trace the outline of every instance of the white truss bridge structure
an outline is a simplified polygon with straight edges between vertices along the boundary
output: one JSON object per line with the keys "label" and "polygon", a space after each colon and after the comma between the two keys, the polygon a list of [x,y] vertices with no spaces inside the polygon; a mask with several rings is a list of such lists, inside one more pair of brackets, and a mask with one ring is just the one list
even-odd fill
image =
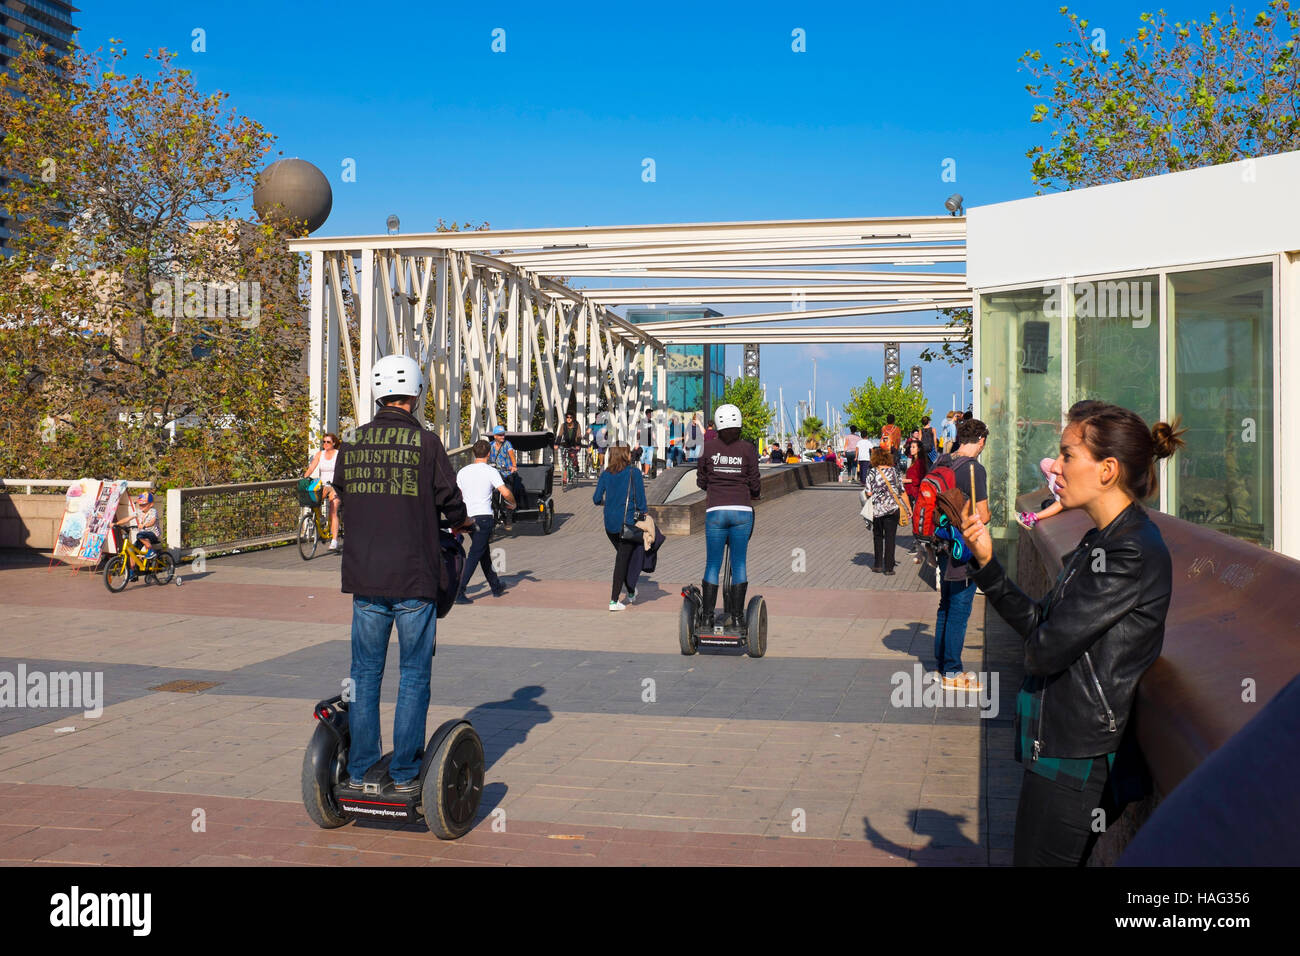
{"label": "white truss bridge structure", "polygon": [[[668,346],[701,344],[860,343],[943,342],[964,337],[933,318],[908,323],[843,325],[842,319],[916,315],[973,305],[965,274],[965,218],[936,216],[675,224],[432,233],[292,240],[289,247],[310,257],[310,396],[313,429],[338,431],[340,390],[345,388],[361,424],[372,413],[371,367],[381,356],[400,351],[419,360],[429,384],[420,414],[450,448],[486,434],[498,423],[510,430],[527,430],[539,409],[547,429],[557,428],[572,397],[580,423],[589,424],[604,407],[615,439],[627,439],[647,409],[665,409]],[[751,306],[738,315],[632,324],[614,312],[613,306],[686,304]],[[461,431],[463,393],[468,395],[468,436]],[[499,421],[498,398],[504,397],[504,420]]]}

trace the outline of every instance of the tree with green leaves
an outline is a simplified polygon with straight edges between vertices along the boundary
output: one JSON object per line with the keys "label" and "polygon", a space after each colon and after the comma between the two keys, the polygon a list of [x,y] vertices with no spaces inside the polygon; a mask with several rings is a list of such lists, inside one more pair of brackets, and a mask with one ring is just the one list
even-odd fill
{"label": "tree with green leaves", "polygon": [[864,436],[879,436],[889,414],[893,414],[904,438],[920,427],[921,419],[927,412],[926,398],[922,393],[904,385],[901,380],[878,386],[873,379],[869,379],[864,385],[850,389],[850,398],[843,408],[849,425],[857,427]]}
{"label": "tree with green leaves", "polygon": [[740,410],[742,417],[741,437],[756,444],[767,435],[773,414],[771,409],[764,400],[761,385],[757,377],[726,379],[720,404],[734,404]]}
{"label": "tree with green leaves", "polygon": [[815,416],[809,415],[801,421],[799,431],[801,436],[819,446],[827,436],[825,426],[821,419]]}
{"label": "tree with green leaves", "polygon": [[307,339],[297,257],[285,245],[294,223],[251,223],[238,218],[273,139],[258,123],[224,108],[225,94],[203,92],[167,51],[148,55],[156,75],[128,75],[125,50],[113,40],[107,63],[76,48],[60,58],[30,44],[12,63],[0,106],[6,180],[0,202],[8,211],[15,233],[0,267],[0,474],[65,477],[99,475],[156,480],[163,486],[280,478],[301,470],[307,435],[305,372],[299,367]]}
{"label": "tree with green leaves", "polygon": [[973,319],[973,310],[968,307],[937,310],[947,321],[944,329],[962,333],[964,337],[955,341],[943,341],[937,349],[926,345],[919,356],[925,362],[942,361],[951,366],[964,366],[973,359],[972,329]]}
{"label": "tree with green leaves", "polygon": [[1300,148],[1300,64],[1296,47],[1300,32],[1300,16],[1286,0],[1268,0],[1266,9],[1245,23],[1231,7],[1226,15],[1211,12],[1205,22],[1171,22],[1164,11],[1139,14],[1136,35],[1111,48],[1104,30],[1062,7],[1069,24],[1067,38],[1055,45],[1059,53],[1053,63],[1039,51],[1027,51],[1019,61],[1035,80],[1025,88],[1038,100],[1030,120],[1050,126],[1052,144],[1031,147],[1032,179],[1043,189],[1073,189],[1235,161]]}

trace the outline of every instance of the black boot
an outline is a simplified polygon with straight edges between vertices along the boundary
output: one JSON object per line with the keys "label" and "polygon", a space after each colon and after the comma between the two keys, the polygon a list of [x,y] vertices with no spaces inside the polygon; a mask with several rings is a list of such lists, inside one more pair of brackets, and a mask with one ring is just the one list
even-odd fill
{"label": "black boot", "polygon": [[715,583],[702,582],[702,605],[701,628],[710,631],[714,628],[714,614],[719,586]]}
{"label": "black boot", "polygon": [[747,581],[737,584],[733,584],[731,590],[732,625],[741,628],[745,627],[746,617],[746,610],[745,605],[747,586]]}

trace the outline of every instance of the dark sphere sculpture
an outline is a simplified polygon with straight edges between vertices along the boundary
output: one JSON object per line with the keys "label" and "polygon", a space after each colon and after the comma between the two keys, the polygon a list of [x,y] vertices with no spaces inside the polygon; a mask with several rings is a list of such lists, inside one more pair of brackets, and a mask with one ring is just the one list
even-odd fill
{"label": "dark sphere sculpture", "polygon": [[325,222],[332,208],[332,191],[326,176],[313,164],[297,158],[286,158],[273,163],[257,175],[253,195],[254,208],[263,219],[288,219],[298,223],[306,222],[306,233],[313,232]]}

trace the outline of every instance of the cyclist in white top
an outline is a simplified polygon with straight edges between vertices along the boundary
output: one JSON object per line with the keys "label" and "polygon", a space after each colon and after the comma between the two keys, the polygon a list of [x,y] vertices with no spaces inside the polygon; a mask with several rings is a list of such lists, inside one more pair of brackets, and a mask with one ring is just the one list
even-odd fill
{"label": "cyclist in white top", "polygon": [[322,482],[326,501],[331,538],[329,546],[330,550],[338,550],[338,500],[333,484],[335,467],[340,444],[338,436],[331,432],[322,436],[322,446],[312,459],[303,476],[317,478]]}

